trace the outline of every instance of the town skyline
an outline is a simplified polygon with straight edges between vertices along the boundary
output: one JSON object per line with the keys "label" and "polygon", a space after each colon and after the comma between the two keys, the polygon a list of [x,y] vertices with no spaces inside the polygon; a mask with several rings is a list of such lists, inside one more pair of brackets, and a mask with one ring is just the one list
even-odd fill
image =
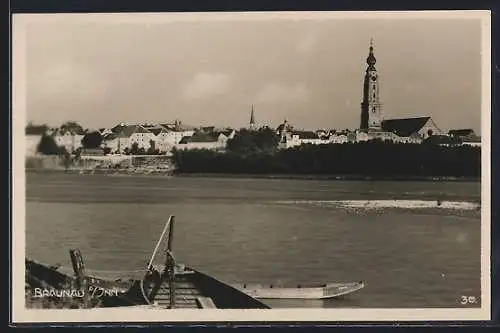
{"label": "town skyline", "polygon": [[311,129],[359,129],[363,83],[370,38],[374,38],[374,48],[380,80],[380,96],[384,118],[407,118],[431,116],[442,129],[469,128],[481,134],[481,21],[453,19],[358,20],[352,19],[303,20],[183,21],[149,24],[115,23],[111,15],[93,22],[58,15],[41,17],[32,21],[26,34],[27,84],[27,122],[57,126],[65,121],[73,120],[88,128],[111,127],[121,122],[130,123],[158,122],[179,120],[188,125],[240,128],[248,126],[252,104],[255,110],[256,126],[277,126],[285,119],[298,128]]}

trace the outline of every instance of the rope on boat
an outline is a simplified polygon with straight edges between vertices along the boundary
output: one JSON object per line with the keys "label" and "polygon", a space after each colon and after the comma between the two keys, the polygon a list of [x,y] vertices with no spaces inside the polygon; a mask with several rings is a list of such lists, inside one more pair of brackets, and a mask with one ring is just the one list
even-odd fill
{"label": "rope on boat", "polygon": [[140,280],[140,287],[142,295],[148,306],[149,305],[153,305],[150,301],[146,294],[145,290],[144,289],[144,278]]}
{"label": "rope on boat", "polygon": [[164,228],[156,245],[151,258],[149,262],[147,267],[150,268],[158,250],[161,243],[168,229],[172,219],[172,216],[170,216],[164,227]]}
{"label": "rope on boat", "polygon": [[[150,260],[147,267],[147,272],[144,276],[140,281],[140,287],[142,295],[144,299],[148,305],[153,305],[146,294],[144,287],[144,281],[149,273],[153,272],[157,272],[161,274],[163,273],[161,273],[164,269],[163,267],[161,271],[159,266],[152,265],[162,241],[169,228],[169,227],[173,220],[173,216],[170,216],[164,227],[164,228],[156,245]],[[167,258],[170,253],[171,252],[167,250]],[[171,294],[172,290],[170,290]]]}

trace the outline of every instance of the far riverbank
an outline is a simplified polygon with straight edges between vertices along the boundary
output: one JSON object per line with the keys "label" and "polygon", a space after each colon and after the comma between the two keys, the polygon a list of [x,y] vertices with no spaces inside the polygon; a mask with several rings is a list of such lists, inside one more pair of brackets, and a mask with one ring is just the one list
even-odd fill
{"label": "far riverbank", "polygon": [[476,177],[436,177],[414,176],[376,176],[354,175],[314,175],[284,174],[240,174],[218,173],[194,173],[168,172],[160,171],[156,172],[125,169],[113,169],[109,170],[103,169],[84,170],[78,169],[68,169],[30,168],[25,170],[26,173],[49,174],[90,174],[114,176],[119,175],[139,177],[147,176],[148,177],[171,177],[194,178],[209,178],[260,179],[288,179],[299,180],[360,181],[420,181],[437,182],[441,181],[446,182],[481,182],[481,179]]}
{"label": "far riverbank", "polygon": [[221,174],[215,173],[178,173],[180,172],[172,174],[177,177],[196,178],[243,178],[266,179],[284,179],[307,180],[331,180],[350,181],[348,180],[357,181],[428,181],[433,182],[437,181],[456,182],[480,182],[482,178],[472,177],[436,177],[414,176],[376,176],[354,175],[311,175],[289,174],[290,175],[282,174],[231,174],[225,173]]}

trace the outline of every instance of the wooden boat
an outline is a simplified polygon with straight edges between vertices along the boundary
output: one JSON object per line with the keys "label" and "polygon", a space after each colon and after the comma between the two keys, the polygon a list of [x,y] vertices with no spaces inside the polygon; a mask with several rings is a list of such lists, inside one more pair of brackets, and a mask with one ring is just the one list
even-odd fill
{"label": "wooden boat", "polygon": [[[135,272],[139,276],[135,278],[125,278],[125,273],[119,278],[112,278],[102,273],[90,273],[85,267],[81,253],[77,248],[70,251],[72,270],[64,267],[51,266],[29,259],[25,259],[26,271],[26,283],[39,294],[48,293],[46,297],[62,295],[65,291],[69,296],[80,297],[86,305],[97,300],[100,307],[139,306],[148,306],[164,308],[209,308],[232,309],[270,308],[258,299],[323,299],[339,297],[352,293],[365,287],[363,282],[338,283],[332,283],[320,285],[308,285],[290,287],[280,286],[246,285],[248,284],[228,285],[199,271],[176,262],[171,251],[173,238],[174,217],[172,215],[168,220],[146,268]],[[159,265],[153,265],[154,259],[168,230],[168,240],[165,264]]]}
{"label": "wooden boat", "polygon": [[[79,298],[87,305],[97,300],[100,307],[141,306],[146,306],[165,308],[208,308],[231,309],[269,309],[267,305],[227,284],[223,283],[212,277],[196,270],[177,263],[174,258],[172,252],[174,217],[171,216],[164,228],[142,277],[138,279],[111,279],[99,275],[87,274],[80,251],[76,249],[70,251],[74,274],[64,271],[63,267],[49,266],[29,259],[25,259],[26,267],[26,281],[30,288],[40,296],[55,297],[67,296]],[[168,243],[166,253],[166,260],[164,265],[153,265],[154,259],[168,229]]]}
{"label": "wooden boat", "polygon": [[324,299],[340,297],[364,288],[364,284],[361,280],[360,282],[338,283],[333,283],[318,285],[303,286],[299,285],[295,287],[278,286],[246,285],[248,284],[233,285],[233,287],[257,299]]}

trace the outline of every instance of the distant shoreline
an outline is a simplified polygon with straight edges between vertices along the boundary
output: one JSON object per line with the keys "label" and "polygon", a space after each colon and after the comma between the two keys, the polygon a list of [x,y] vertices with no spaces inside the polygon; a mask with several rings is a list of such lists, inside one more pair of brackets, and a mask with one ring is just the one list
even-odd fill
{"label": "distant shoreline", "polygon": [[465,177],[450,177],[410,176],[375,176],[353,175],[305,175],[295,174],[285,175],[273,174],[275,175],[267,174],[234,174],[200,173],[195,173],[191,174],[185,173],[177,173],[173,175],[177,177],[194,178],[243,178],[266,179],[285,179],[308,180],[317,180],[360,181],[445,181],[468,182],[480,182],[481,178]]}
{"label": "distant shoreline", "polygon": [[[426,176],[375,176],[353,175],[314,175],[286,174],[245,174],[213,173],[191,173],[169,172],[154,172],[150,173],[144,172],[133,172],[126,170],[112,170],[98,169],[96,170],[84,170],[83,174],[90,174],[110,176],[117,175],[141,177],[148,176],[186,178],[201,178],[242,179],[246,178],[255,179],[279,179],[302,180],[357,181],[428,181],[433,182],[437,181],[456,182],[480,182],[481,178],[471,177],[460,177],[440,176],[436,177]],[[47,174],[53,173],[72,174],[79,174],[83,171],[79,169],[26,169],[26,173]]]}

